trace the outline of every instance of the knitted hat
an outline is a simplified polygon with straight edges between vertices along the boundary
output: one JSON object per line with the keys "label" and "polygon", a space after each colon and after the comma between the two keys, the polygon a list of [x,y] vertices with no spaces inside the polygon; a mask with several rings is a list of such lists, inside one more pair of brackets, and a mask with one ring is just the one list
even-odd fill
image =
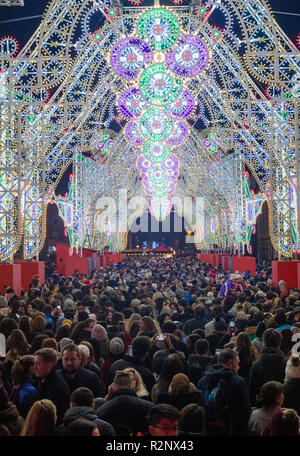
{"label": "knitted hat", "polygon": [[300,378],[300,359],[298,355],[294,354],[289,358],[289,359],[286,364],[285,375],[286,373],[286,379],[291,378]]}
{"label": "knitted hat", "polygon": [[59,343],[59,348],[61,353],[63,349],[66,345],[67,345],[71,343],[73,343],[73,341],[71,339],[67,338],[63,338]]}
{"label": "knitted hat", "polygon": [[63,308],[64,311],[69,310],[74,310],[74,301],[72,299],[68,298],[64,301]]}
{"label": "knitted hat", "polygon": [[91,333],[91,337],[96,339],[100,342],[108,340],[107,339],[107,333],[104,327],[100,324],[95,324],[92,329]]}
{"label": "knitted hat", "polygon": [[89,315],[89,319],[91,319],[95,321],[97,321],[97,318],[95,314],[94,313],[90,313]]}
{"label": "knitted hat", "polygon": [[78,311],[78,322],[87,320],[89,318],[89,314],[88,313],[84,311],[80,311],[79,313]]}
{"label": "knitted hat", "polygon": [[0,296],[0,308],[8,307],[8,302],[6,298],[4,297],[6,296]]}
{"label": "knitted hat", "polygon": [[110,352],[114,355],[120,355],[124,353],[124,343],[122,339],[118,337],[114,337],[110,342],[109,347]]}

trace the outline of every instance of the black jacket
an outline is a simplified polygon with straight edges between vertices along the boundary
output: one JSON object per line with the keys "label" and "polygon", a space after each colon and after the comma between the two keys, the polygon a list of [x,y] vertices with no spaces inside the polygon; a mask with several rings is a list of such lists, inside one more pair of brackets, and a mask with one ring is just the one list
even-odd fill
{"label": "black jacket", "polygon": [[266,382],[274,380],[283,383],[285,376],[285,369],[286,363],[288,358],[278,348],[268,347],[263,347],[261,350],[259,359],[253,362],[251,366],[250,372],[249,385],[251,402],[254,407],[256,404],[256,397],[259,393],[261,388]]}
{"label": "black jacket", "polygon": [[224,379],[226,383],[224,391],[226,398],[227,414],[223,421],[226,427],[227,435],[247,435],[248,429],[248,422],[251,411],[249,394],[245,380],[234,372],[234,370],[222,364],[218,364],[212,366],[199,381],[197,385],[202,394],[206,391],[216,387],[220,379]]}
{"label": "black jacket", "polygon": [[96,423],[102,437],[103,436],[115,436],[115,432],[111,424],[107,422],[102,420],[96,415],[95,411],[92,407],[82,406],[77,406],[68,409],[65,414],[63,419],[63,423],[59,427],[56,432],[60,435],[64,435],[67,427],[70,424],[77,418],[84,418],[88,420]]}
{"label": "black jacket", "polygon": [[299,417],[300,415],[300,378],[289,378],[283,385],[284,402],[282,406],[286,408],[293,408],[297,413]]}
{"label": "black jacket", "polygon": [[198,329],[204,329],[205,324],[206,322],[204,319],[204,317],[196,317],[187,321],[184,326],[184,332],[187,336],[191,334],[193,330]]}
{"label": "black jacket", "polygon": [[189,356],[188,360],[188,364],[187,375],[192,383],[196,385],[201,377],[203,376],[205,372],[209,367],[212,363],[212,361],[213,357],[209,356],[193,354]]}
{"label": "black jacket", "polygon": [[73,378],[68,378],[64,369],[58,371],[63,377],[67,383],[71,392],[71,393],[76,389],[80,387],[87,387],[93,392],[94,398],[100,397],[104,397],[105,393],[105,389],[102,381],[97,374],[87,369],[80,367],[77,372]]}
{"label": "black jacket", "polygon": [[148,420],[147,418],[153,405],[151,402],[138,398],[137,395],[128,389],[119,389],[112,395],[111,399],[97,409],[96,414],[99,418],[108,422],[113,426],[121,424],[129,427],[132,431],[133,435],[135,435],[139,432],[144,432],[148,430]]}
{"label": "black jacket", "polygon": [[131,356],[125,356],[121,359],[114,362],[110,367],[108,372],[107,383],[107,387],[113,382],[116,370],[122,370],[126,368],[133,368],[139,372],[148,391],[150,393],[155,383],[155,379],[153,373],[145,366],[144,362],[138,359]]}
{"label": "black jacket", "polygon": [[190,404],[197,404],[202,407],[203,405],[202,393],[198,390],[190,391],[185,393],[181,393],[176,395],[172,393],[160,392],[157,396],[156,403],[160,403],[169,404],[174,406],[180,411],[186,406]]}
{"label": "black jacket", "polygon": [[46,378],[44,382],[40,382],[37,386],[37,392],[35,397],[35,401],[43,399],[48,399],[52,401],[55,405],[57,410],[57,423],[58,425],[62,422],[64,414],[70,405],[70,391],[69,387],[67,383],[60,373],[57,372],[55,368],[53,368]]}

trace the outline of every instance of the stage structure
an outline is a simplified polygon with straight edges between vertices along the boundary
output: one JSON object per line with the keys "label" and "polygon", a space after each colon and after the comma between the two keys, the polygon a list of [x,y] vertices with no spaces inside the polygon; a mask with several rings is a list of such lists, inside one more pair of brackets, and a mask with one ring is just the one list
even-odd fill
{"label": "stage structure", "polygon": [[[167,5],[143,6],[143,0],[131,0],[131,7],[124,7],[121,1],[79,0],[52,0],[49,4],[40,26],[21,51],[16,37],[4,36],[0,40],[0,260],[11,260],[18,249],[23,248],[23,258],[37,257],[45,241],[47,204],[55,202],[64,221],[72,252],[87,247],[102,250],[108,246],[113,251],[121,251],[126,247],[127,233],[134,222],[148,208],[157,220],[165,220],[173,205],[179,215],[184,215],[194,232],[194,243],[202,251],[216,245],[222,248],[237,248],[251,252],[251,235],[264,200],[269,202],[271,237],[274,248],[284,257],[291,257],[300,250],[300,212],[299,181],[300,177],[299,130],[300,65],[299,50],[288,38],[277,23],[265,0],[184,1],[174,0]],[[56,188],[71,163],[73,168],[66,196],[57,195]],[[186,212],[182,197],[193,199],[193,209]],[[250,187],[250,172],[260,188],[256,195]],[[136,200],[143,197],[148,205],[131,208]],[[197,198],[201,200],[201,210],[195,210]],[[123,204],[125,195],[130,204]]]}

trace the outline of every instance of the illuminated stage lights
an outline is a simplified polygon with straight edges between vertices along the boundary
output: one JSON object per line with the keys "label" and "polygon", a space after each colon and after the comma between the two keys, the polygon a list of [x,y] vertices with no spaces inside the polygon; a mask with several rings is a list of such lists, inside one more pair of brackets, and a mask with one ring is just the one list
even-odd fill
{"label": "illuminated stage lights", "polygon": [[145,113],[142,117],[140,121],[140,125],[141,131],[145,138],[154,141],[162,141],[168,138],[172,130],[173,126],[173,121],[166,115],[164,111],[157,108],[151,107]]}
{"label": "illuminated stage lights", "polygon": [[174,122],[174,125],[172,130],[166,142],[170,145],[173,146],[179,145],[183,143],[186,139],[188,135],[189,131],[187,125],[182,121],[176,121],[178,122]]}
{"label": "illuminated stage lights", "polygon": [[122,114],[126,117],[130,119],[140,116],[145,109],[147,105],[146,100],[142,96],[140,90],[136,88],[129,88],[122,93],[119,100],[119,108]]}
{"label": "illuminated stage lights", "polygon": [[134,121],[132,121],[126,126],[125,133],[126,137],[130,142],[131,143],[136,146],[139,146],[143,144],[145,140],[144,136],[138,123]]}
{"label": "illuminated stage lights", "polygon": [[172,102],[167,106],[166,111],[167,112],[171,113],[172,116],[178,118],[185,118],[191,115],[194,109],[195,105],[195,101],[193,95],[187,90],[182,90],[178,97]]}
{"label": "illuminated stage lights", "polygon": [[181,83],[180,79],[175,79],[171,73],[161,64],[157,64],[151,66],[144,71],[141,76],[140,81],[140,90],[144,97],[150,102],[154,105],[159,106],[168,104],[177,98],[180,93],[181,89]]}
{"label": "illuminated stage lights", "polygon": [[110,61],[113,68],[119,75],[126,79],[135,79],[138,74],[143,67],[148,64],[152,61],[152,53],[150,47],[143,41],[137,38],[125,38],[114,47],[111,53]]}
{"label": "illuminated stage lights", "polygon": [[164,161],[168,156],[170,152],[170,150],[161,142],[159,142],[147,141],[144,146],[144,154],[151,162],[156,163]]}
{"label": "illuminated stage lights", "polygon": [[148,40],[155,49],[157,51],[165,50],[170,48],[176,41],[178,37],[180,28],[179,23],[175,16],[167,10],[161,9],[155,9],[150,11],[143,15],[138,24],[137,30],[139,35],[141,35],[144,39]]}
{"label": "illuminated stage lights", "polygon": [[176,74],[183,77],[193,77],[205,69],[209,61],[209,51],[206,44],[197,37],[190,35],[184,35],[166,56],[166,61],[169,68]]}

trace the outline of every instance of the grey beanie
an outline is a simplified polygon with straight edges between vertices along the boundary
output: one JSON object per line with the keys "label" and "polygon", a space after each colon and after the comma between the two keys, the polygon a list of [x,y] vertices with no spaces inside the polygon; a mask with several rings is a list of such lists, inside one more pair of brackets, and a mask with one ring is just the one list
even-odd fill
{"label": "grey beanie", "polygon": [[59,343],[60,352],[62,352],[63,348],[67,345],[71,343],[73,343],[73,341],[71,339],[67,338],[63,338]]}
{"label": "grey beanie", "polygon": [[63,311],[72,310],[74,310],[74,301],[72,299],[68,298],[64,301],[63,307]]}
{"label": "grey beanie", "polygon": [[6,298],[4,297],[6,296],[0,296],[0,308],[8,307],[8,302]]}

